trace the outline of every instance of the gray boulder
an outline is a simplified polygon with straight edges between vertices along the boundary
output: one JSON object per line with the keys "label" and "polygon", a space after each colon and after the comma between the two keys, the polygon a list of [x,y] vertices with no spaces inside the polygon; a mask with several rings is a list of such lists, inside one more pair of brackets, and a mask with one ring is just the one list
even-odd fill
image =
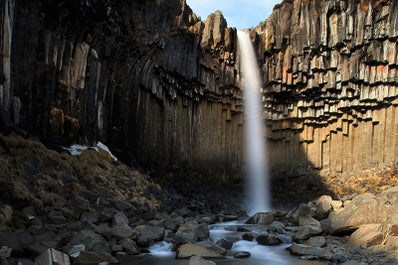
{"label": "gray boulder", "polygon": [[224,256],[219,254],[215,251],[199,245],[188,243],[190,244],[185,244],[180,246],[177,250],[176,253],[176,257],[179,258],[189,258],[193,256],[197,256],[205,258],[223,258]]}
{"label": "gray boulder", "polygon": [[193,243],[198,241],[207,239],[209,237],[210,233],[207,225],[205,224],[189,223],[188,224],[184,224],[180,226],[176,233],[175,237],[177,242],[183,243]]}
{"label": "gray boulder", "polygon": [[189,261],[189,265],[215,265],[217,264],[211,261],[207,260],[206,260],[201,257],[196,256],[192,256]]}
{"label": "gray boulder", "polygon": [[[120,239],[119,243],[122,247],[124,251],[130,255],[136,255],[140,253],[140,252],[135,241],[129,238],[125,238],[121,240]],[[121,251],[123,250],[119,250],[119,252]]]}
{"label": "gray boulder", "polygon": [[138,245],[142,247],[148,247],[154,243],[155,242],[162,241],[164,237],[165,233],[165,229],[162,227],[155,226],[151,225],[140,225],[134,228],[134,230],[137,236],[136,240]]}
{"label": "gray boulder", "polygon": [[250,217],[246,222],[246,224],[254,224],[267,225],[271,224],[274,220],[274,216],[273,213],[269,212],[259,212]]}
{"label": "gray boulder", "polygon": [[324,251],[324,249],[320,247],[315,247],[302,244],[298,244],[294,243],[288,248],[292,254],[296,255],[300,255],[300,256],[304,255],[311,256],[317,256],[317,257],[321,256]]}
{"label": "gray boulder", "polygon": [[256,237],[256,241],[261,245],[270,246],[280,245],[282,242],[281,238],[278,236],[274,234],[270,234],[262,233]]}
{"label": "gray boulder", "polygon": [[313,225],[304,225],[306,226],[299,227],[298,231],[294,234],[293,239],[296,240],[305,240],[313,236],[318,235],[323,232],[321,226]]}

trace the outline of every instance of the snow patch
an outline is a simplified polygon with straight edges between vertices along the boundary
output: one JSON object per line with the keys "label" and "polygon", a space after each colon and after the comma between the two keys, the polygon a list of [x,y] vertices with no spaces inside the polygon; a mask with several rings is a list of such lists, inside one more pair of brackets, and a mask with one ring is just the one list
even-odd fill
{"label": "snow patch", "polygon": [[99,141],[98,141],[96,146],[88,147],[90,146],[84,146],[76,144],[69,147],[63,147],[63,149],[67,151],[73,156],[77,156],[81,155],[82,151],[90,149],[94,150],[99,153],[99,149],[101,149],[108,153],[114,161],[118,161],[118,158],[115,156],[113,154],[110,150],[106,145]]}

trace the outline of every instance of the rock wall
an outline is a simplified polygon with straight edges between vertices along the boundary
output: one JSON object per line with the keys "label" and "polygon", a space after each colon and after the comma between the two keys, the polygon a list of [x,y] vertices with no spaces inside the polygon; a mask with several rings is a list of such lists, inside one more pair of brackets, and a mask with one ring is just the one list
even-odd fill
{"label": "rock wall", "polygon": [[[126,162],[136,161],[147,168],[196,170],[225,180],[240,173],[243,164],[242,151],[242,102],[239,78],[240,67],[235,28],[229,28],[221,13],[217,11],[201,22],[183,0],[143,0],[123,1],[101,0],[42,1],[0,0],[1,16],[0,112],[2,124],[17,127],[52,143],[64,145],[74,142],[91,143],[99,139],[106,143]],[[353,170],[395,163],[398,156],[397,73],[398,6],[395,1],[287,0],[275,8],[271,16],[250,32],[256,47],[264,83],[264,113],[271,164],[275,175],[299,168],[320,170],[322,174],[348,173]]]}
{"label": "rock wall", "polygon": [[105,142],[125,161],[130,162],[134,160],[147,168],[165,169],[176,168],[194,169],[217,176],[228,177],[239,171],[242,163],[241,150],[241,126],[242,122],[241,97],[235,65],[236,53],[236,30],[228,28],[225,20],[220,12],[213,13],[205,22],[200,21],[183,0],[145,0],[121,1],[101,0],[43,1],[1,0],[1,43],[2,55],[0,89],[0,106],[3,124],[16,126],[53,144],[65,145],[75,142],[90,144],[99,139]]}
{"label": "rock wall", "polygon": [[264,81],[264,105],[268,131],[267,136],[270,143],[271,163],[276,171],[286,171],[295,167],[320,169],[322,174],[349,174],[353,171],[388,164],[396,164],[398,156],[398,102],[397,98],[398,80],[397,63],[398,7],[397,1],[357,1],[353,0],[341,1],[313,1],[296,0],[284,2],[275,8],[271,16],[264,22],[257,26],[252,34],[257,43],[257,48]]}

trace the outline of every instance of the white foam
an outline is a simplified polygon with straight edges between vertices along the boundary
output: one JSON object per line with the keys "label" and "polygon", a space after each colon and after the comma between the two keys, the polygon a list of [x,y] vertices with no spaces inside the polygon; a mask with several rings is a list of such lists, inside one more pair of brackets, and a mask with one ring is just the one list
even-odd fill
{"label": "white foam", "polygon": [[173,245],[174,244],[163,241],[161,242],[156,243],[149,248],[150,254],[153,256],[161,257],[172,256],[176,254],[172,251],[172,247]]}

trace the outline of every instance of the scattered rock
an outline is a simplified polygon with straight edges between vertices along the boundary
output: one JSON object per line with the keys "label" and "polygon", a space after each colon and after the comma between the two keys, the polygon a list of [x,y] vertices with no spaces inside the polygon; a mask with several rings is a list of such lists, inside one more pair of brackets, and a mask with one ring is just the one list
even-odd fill
{"label": "scattered rock", "polygon": [[359,246],[368,247],[372,245],[379,245],[382,243],[385,236],[383,230],[385,230],[382,224],[364,224],[359,227],[355,232],[353,232],[349,238],[348,242],[353,245]]}
{"label": "scattered rock", "polygon": [[125,238],[121,240],[120,239],[119,243],[122,247],[122,250],[117,249],[116,252],[124,251],[130,255],[136,255],[140,253],[140,252],[135,241],[129,238]]}
{"label": "scattered rock", "polygon": [[293,243],[288,249],[289,249],[292,254],[297,255],[305,255],[316,256],[320,256],[324,250],[323,248],[319,247],[315,247],[302,244]]}
{"label": "scattered rock", "polygon": [[244,233],[242,236],[242,240],[251,241],[253,241],[255,237],[255,233],[251,232],[247,232],[249,233]]}
{"label": "scattered rock", "polygon": [[317,236],[313,237],[310,237],[305,243],[305,245],[307,245],[315,247],[324,247],[326,244],[326,238],[323,236]]}
{"label": "scattered rock", "polygon": [[189,243],[190,244],[185,244],[180,246],[177,250],[176,253],[176,257],[179,258],[189,258],[192,256],[197,256],[205,258],[223,258],[224,256],[219,254],[216,252],[205,247]]}
{"label": "scattered rock", "polygon": [[164,237],[165,233],[165,229],[162,227],[155,226],[151,225],[140,225],[136,227],[135,226],[134,231],[137,236],[137,244],[142,247],[148,247],[154,243],[155,242],[162,241]]}
{"label": "scattered rock", "polygon": [[189,224],[184,224],[180,226],[176,233],[175,237],[177,242],[184,243],[188,243],[188,242],[192,243],[196,242],[200,240],[203,240],[208,238],[210,234],[208,227],[206,224],[202,224],[188,223]]}
{"label": "scattered rock", "polygon": [[247,258],[251,256],[251,253],[247,251],[239,251],[241,252],[237,252],[233,254],[233,257],[236,258]]}
{"label": "scattered rock", "polygon": [[232,248],[233,244],[233,242],[229,240],[223,238],[217,241],[217,243],[218,245],[227,250],[230,250]]}
{"label": "scattered rock", "polygon": [[267,225],[271,224],[274,220],[274,216],[273,213],[269,212],[259,212],[250,217],[246,222],[246,224],[254,224]]}
{"label": "scattered rock", "polygon": [[270,246],[280,245],[282,242],[281,238],[278,236],[274,234],[270,234],[262,233],[256,237],[256,241],[261,245]]}
{"label": "scattered rock", "polygon": [[294,234],[293,239],[296,240],[305,240],[313,236],[318,235],[323,232],[323,231],[320,225],[319,226],[313,225],[304,225],[306,226],[299,227],[298,231]]}
{"label": "scattered rock", "polygon": [[209,240],[203,240],[205,241],[196,242],[195,245],[198,245],[204,247],[209,250],[211,250],[221,255],[225,255],[226,251],[226,249],[216,244]]}
{"label": "scattered rock", "polygon": [[112,226],[111,231],[112,235],[118,238],[129,238],[136,234],[135,233],[128,224],[117,224]]}

